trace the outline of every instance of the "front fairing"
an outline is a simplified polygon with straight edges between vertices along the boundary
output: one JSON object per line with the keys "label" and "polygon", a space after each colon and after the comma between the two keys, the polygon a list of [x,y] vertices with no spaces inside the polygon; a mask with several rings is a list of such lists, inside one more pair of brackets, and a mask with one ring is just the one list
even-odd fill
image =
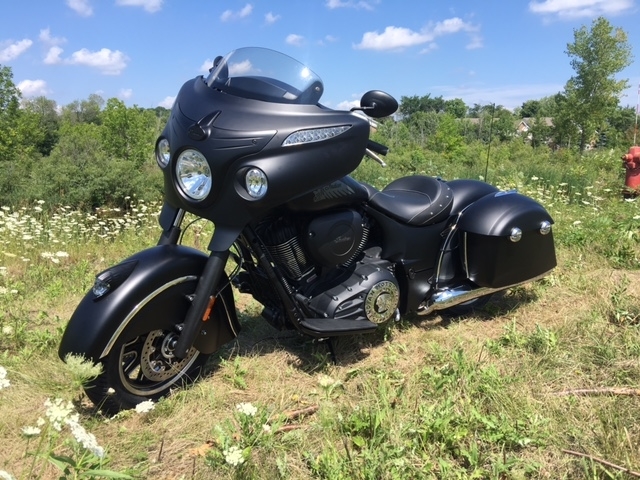
{"label": "front fairing", "polygon": [[[185,83],[177,96],[169,121],[161,137],[167,139],[171,147],[170,162],[164,169],[166,203],[213,221],[218,226],[241,228],[270,210],[314,189],[343,177],[354,170],[363,158],[369,134],[369,122],[360,116],[344,111],[331,110],[315,104],[276,103],[232,95],[207,86],[203,77],[198,77]],[[175,161],[179,154],[187,148],[196,149],[206,157],[212,174],[212,190],[207,197],[197,202],[188,198],[176,183]],[[301,130],[327,128],[346,125],[350,128],[335,137],[309,143],[283,146],[283,142],[293,133]],[[245,185],[245,173],[252,168],[259,168],[266,174],[268,181],[268,192],[261,200],[252,199],[248,194]]]}

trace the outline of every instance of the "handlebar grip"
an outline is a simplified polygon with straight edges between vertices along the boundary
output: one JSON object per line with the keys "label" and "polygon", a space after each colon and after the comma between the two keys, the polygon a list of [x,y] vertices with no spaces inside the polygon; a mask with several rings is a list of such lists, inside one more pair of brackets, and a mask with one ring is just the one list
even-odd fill
{"label": "handlebar grip", "polygon": [[368,140],[367,148],[374,152],[379,154],[382,155],[387,155],[389,148],[386,146],[376,142],[372,140]]}

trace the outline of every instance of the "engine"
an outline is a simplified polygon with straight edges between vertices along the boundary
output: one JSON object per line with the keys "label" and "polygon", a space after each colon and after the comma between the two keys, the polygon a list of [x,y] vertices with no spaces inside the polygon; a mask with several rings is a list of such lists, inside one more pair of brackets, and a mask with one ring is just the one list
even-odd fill
{"label": "engine", "polygon": [[399,289],[392,263],[380,258],[380,248],[368,245],[370,229],[367,221],[357,210],[346,209],[308,218],[300,216],[283,216],[276,219],[272,218],[260,227],[260,235],[274,263],[286,278],[290,293],[294,293],[316,317],[358,320],[368,320],[375,323],[382,323],[394,316],[399,304]]}

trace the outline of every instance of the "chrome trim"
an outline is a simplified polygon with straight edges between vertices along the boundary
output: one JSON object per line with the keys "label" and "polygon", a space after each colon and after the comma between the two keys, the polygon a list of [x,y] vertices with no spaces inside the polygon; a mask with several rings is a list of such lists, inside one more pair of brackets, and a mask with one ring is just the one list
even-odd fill
{"label": "chrome trim", "polygon": [[482,287],[474,288],[465,285],[450,289],[444,289],[433,294],[428,301],[428,304],[423,305],[418,309],[421,315],[429,314],[437,310],[443,310],[459,304],[473,300],[482,296],[490,294],[542,279],[552,271],[552,269],[542,274],[527,280],[503,287],[497,288]]}
{"label": "chrome trim", "polygon": [[102,358],[109,354],[115,343],[122,332],[137,313],[156,296],[171,287],[187,281],[197,280],[198,276],[190,275],[175,279],[160,287],[151,293],[135,306],[120,324],[103,350],[99,358]]}
{"label": "chrome trim", "polygon": [[469,267],[468,254],[467,242],[468,238],[468,232],[464,232],[463,240],[463,244],[464,252],[463,250],[464,258],[464,267],[467,279],[468,278],[470,277]]}
{"label": "chrome trim", "polygon": [[180,227],[184,218],[185,214],[185,210],[183,209],[179,209],[174,220],[173,225],[175,227]]}
{"label": "chrome trim", "polygon": [[442,265],[444,258],[445,252],[450,243],[453,236],[457,231],[457,225],[462,213],[461,211],[457,216],[457,218],[451,225],[448,232],[446,237],[442,244],[437,264],[435,278],[435,287],[437,290],[441,271]]}

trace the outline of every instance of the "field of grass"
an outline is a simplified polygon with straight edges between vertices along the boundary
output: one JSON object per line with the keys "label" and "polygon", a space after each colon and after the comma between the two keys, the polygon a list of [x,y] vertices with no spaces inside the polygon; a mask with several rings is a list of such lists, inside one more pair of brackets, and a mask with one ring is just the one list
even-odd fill
{"label": "field of grass", "polygon": [[[462,318],[439,314],[410,316],[372,336],[344,338],[336,342],[337,363],[332,362],[326,346],[289,332],[276,332],[259,317],[260,308],[249,297],[236,296],[244,332],[212,358],[204,377],[191,388],[176,391],[167,399],[110,417],[94,411],[80,387],[91,374],[91,366],[78,361],[68,365],[57,358],[57,347],[67,320],[97,272],[138,250],[154,244],[160,232],[155,220],[160,205],[133,201],[128,211],[104,210],[88,214],[44,203],[22,208],[2,206],[0,216],[0,478],[30,479],[85,478],[198,479],[369,479],[444,478],[620,479],[640,476],[640,314],[640,199],[624,199],[614,180],[596,181],[586,174],[528,168],[524,173],[501,172],[497,184],[504,189],[515,187],[544,204],[553,215],[559,265],[542,281],[496,295],[482,311]],[[207,246],[207,225],[196,223],[185,241],[198,247]]]}

